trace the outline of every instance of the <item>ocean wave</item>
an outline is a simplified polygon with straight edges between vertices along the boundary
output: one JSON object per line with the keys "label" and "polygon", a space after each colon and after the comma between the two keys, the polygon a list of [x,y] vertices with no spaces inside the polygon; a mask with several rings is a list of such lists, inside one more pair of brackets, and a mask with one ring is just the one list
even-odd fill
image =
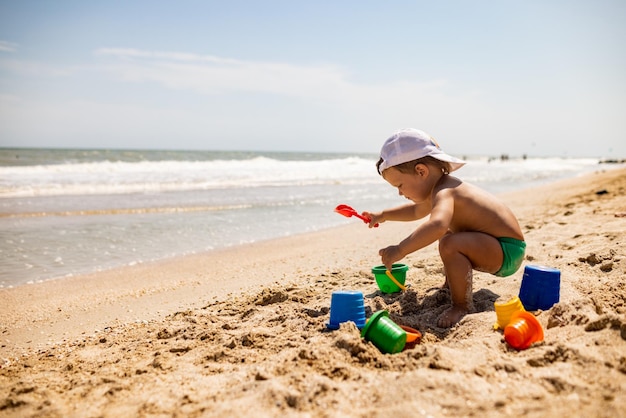
{"label": "ocean wave", "polygon": [[[242,189],[264,187],[291,187],[327,185],[367,185],[381,183],[381,177],[376,174],[374,160],[356,156],[345,156],[341,158],[313,159],[279,159],[257,154],[249,158],[237,159],[218,159],[199,161],[165,160],[161,161],[99,161],[57,164],[0,167],[0,198],[84,195],[107,195],[149,193],[166,193],[182,191],[200,191],[224,189]],[[526,184],[533,181],[550,180],[596,168],[599,160],[591,158],[534,158],[502,161],[486,159],[471,159],[456,175],[465,180],[479,184],[503,184],[506,189],[512,184]]]}
{"label": "ocean wave", "polygon": [[321,160],[281,160],[260,156],[248,159],[200,161],[149,161],[131,162],[111,161],[25,166],[0,167],[0,197],[17,197],[109,194],[148,193],[233,188],[272,187],[335,184],[356,184],[380,181],[374,174],[373,161],[357,157]]}

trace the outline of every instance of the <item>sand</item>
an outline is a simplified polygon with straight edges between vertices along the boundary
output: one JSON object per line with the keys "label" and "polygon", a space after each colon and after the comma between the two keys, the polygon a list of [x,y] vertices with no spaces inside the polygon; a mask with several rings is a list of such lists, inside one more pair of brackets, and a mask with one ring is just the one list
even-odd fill
{"label": "sand", "polygon": [[[406,258],[408,291],[384,296],[377,288],[370,268],[379,263],[377,250],[406,236],[413,225],[388,223],[370,230],[357,220],[348,226],[209,253],[0,291],[0,416],[7,417],[222,417],[291,417],[518,416],[538,417],[555,416],[626,417],[626,169],[618,168],[502,196],[518,216],[528,243],[525,265],[549,266],[561,270],[561,301],[548,310],[535,312],[545,332],[545,340],[519,352],[506,344],[501,330],[495,330],[494,302],[518,295],[524,269],[507,279],[476,272],[473,297],[476,310],[450,329],[437,328],[435,319],[449,305],[449,293],[438,288],[443,282],[442,267],[435,244]],[[335,331],[327,330],[331,293],[337,290],[362,290],[368,315],[385,308],[395,322],[421,330],[422,343],[397,354],[382,354],[350,321]]]}

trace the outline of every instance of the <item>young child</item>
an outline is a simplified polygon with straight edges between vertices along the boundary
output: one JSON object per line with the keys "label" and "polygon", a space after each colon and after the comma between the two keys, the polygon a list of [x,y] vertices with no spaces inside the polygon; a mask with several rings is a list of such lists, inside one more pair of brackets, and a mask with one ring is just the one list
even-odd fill
{"label": "young child", "polygon": [[450,327],[472,310],[472,269],[503,277],[511,275],[518,270],[523,260],[526,245],[519,223],[511,210],[492,195],[475,186],[464,182],[449,173],[465,165],[464,161],[445,154],[427,133],[414,129],[406,129],[393,134],[383,145],[377,167],[380,175],[403,196],[413,203],[379,212],[363,212],[370,220],[369,227],[388,221],[413,221],[428,216],[428,220],[418,226],[416,230],[398,244],[389,246],[378,251],[386,268],[410,254],[438,240],[440,256],[443,262],[446,284],[450,291],[452,306],[442,313],[438,320],[438,327]]}

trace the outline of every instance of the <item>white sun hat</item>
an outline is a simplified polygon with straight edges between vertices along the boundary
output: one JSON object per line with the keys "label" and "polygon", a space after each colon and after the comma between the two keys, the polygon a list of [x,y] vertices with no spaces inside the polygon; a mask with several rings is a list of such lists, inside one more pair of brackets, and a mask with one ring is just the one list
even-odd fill
{"label": "white sun hat", "polygon": [[380,174],[386,169],[407,162],[419,159],[428,156],[432,157],[450,164],[450,171],[455,171],[467,163],[465,161],[449,155],[443,152],[435,140],[428,134],[420,130],[409,128],[398,131],[386,140],[381,150],[380,154],[381,162],[378,168]]}

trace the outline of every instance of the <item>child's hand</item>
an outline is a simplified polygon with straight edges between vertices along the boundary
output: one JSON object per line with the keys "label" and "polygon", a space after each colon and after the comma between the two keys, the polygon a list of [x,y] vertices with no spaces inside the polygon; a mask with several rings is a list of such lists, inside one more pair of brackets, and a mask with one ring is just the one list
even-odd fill
{"label": "child's hand", "polygon": [[382,262],[385,265],[387,269],[391,271],[392,266],[395,262],[399,261],[403,258],[403,254],[402,254],[398,245],[393,245],[379,250],[379,255],[381,256]]}
{"label": "child's hand", "polygon": [[362,217],[363,216],[370,219],[368,226],[370,228],[377,227],[380,223],[384,222],[383,215],[382,217],[382,212],[373,213],[366,211],[362,213]]}

